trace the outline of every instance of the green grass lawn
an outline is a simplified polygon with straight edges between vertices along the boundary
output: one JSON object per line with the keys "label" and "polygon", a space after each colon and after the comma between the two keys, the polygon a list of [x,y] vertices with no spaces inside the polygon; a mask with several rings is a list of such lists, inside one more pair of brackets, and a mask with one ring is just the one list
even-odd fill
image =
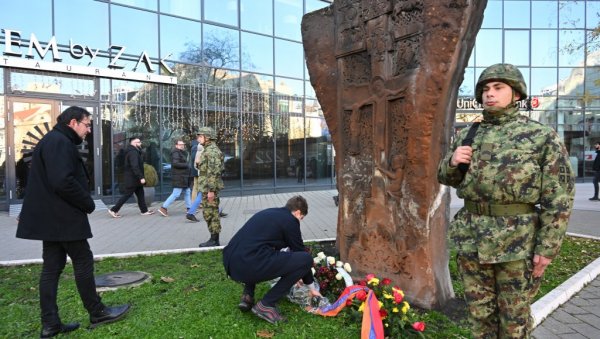
{"label": "green grass lawn", "polygon": [[[221,251],[102,260],[96,263],[96,275],[119,271],[144,271],[152,276],[151,281],[140,286],[101,293],[104,301],[108,306],[131,302],[133,308],[123,321],[101,326],[93,330],[87,330],[89,319],[76,291],[71,266],[67,266],[62,276],[59,288],[59,302],[61,318],[64,322],[77,321],[84,327],[70,334],[71,338],[257,338],[358,338],[360,334],[360,324],[350,321],[344,314],[335,318],[325,318],[307,313],[298,306],[285,301],[280,302],[281,311],[289,318],[288,324],[272,325],[256,317],[251,313],[241,313],[236,307],[241,291],[241,286],[226,277],[221,261]],[[38,281],[41,265],[26,265],[11,267],[0,267],[1,282],[0,287],[0,338],[29,338],[39,336],[40,325],[38,295]],[[567,238],[563,245],[560,256],[553,262],[544,278],[540,295],[546,293],[595,259],[600,251],[600,242],[577,238]],[[470,337],[464,321],[449,318],[441,312],[434,311],[422,312],[421,317],[427,324],[425,335],[432,338],[461,338]],[[454,260],[450,262],[455,290],[460,297],[462,288],[455,277]],[[255,294],[260,298],[269,287],[265,284],[260,284]]]}

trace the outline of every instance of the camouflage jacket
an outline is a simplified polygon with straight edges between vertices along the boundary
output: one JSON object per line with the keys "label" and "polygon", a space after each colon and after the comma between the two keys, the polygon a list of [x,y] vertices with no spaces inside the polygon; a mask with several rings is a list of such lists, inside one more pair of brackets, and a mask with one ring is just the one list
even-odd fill
{"label": "camouflage jacket", "polygon": [[198,179],[197,190],[200,192],[218,192],[225,187],[221,176],[224,169],[224,157],[219,148],[215,145],[214,141],[210,140],[205,143],[203,151],[200,158],[200,161],[197,166],[199,176]]}
{"label": "camouflage jacket", "polygon": [[480,125],[472,144],[473,154],[469,169],[464,176],[457,168],[450,167],[450,161],[455,150],[466,136],[468,129],[461,130],[451,148],[438,167],[438,179],[440,183],[455,187],[459,198],[479,203],[502,204],[527,204],[536,205],[536,212],[511,216],[490,216],[471,213],[464,208],[457,213],[450,225],[450,238],[457,243],[458,251],[464,253],[478,253],[481,263],[497,263],[529,258],[536,254],[551,258],[557,254],[566,230],[573,203],[574,191],[574,178],[566,149],[553,129],[519,114],[515,107],[498,116],[484,112],[484,120]]}

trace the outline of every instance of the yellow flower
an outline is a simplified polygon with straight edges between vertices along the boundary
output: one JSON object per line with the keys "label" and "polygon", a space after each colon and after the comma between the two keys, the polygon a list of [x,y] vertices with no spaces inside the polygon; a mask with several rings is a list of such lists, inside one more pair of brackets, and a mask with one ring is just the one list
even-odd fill
{"label": "yellow flower", "polygon": [[374,285],[372,286],[377,286],[379,283],[379,279],[377,278],[373,278],[369,280],[368,283],[369,284]]}
{"label": "yellow flower", "polygon": [[389,324],[388,323],[384,323],[385,328],[386,327],[389,327]]}
{"label": "yellow flower", "polygon": [[402,311],[405,315],[407,313],[410,308],[409,304],[407,302],[403,302]]}
{"label": "yellow flower", "polygon": [[363,312],[365,307],[365,302],[363,302],[359,308],[358,310],[359,312]]}
{"label": "yellow flower", "polygon": [[386,292],[383,292],[383,297],[386,299],[394,299],[393,295],[390,294]]}
{"label": "yellow flower", "polygon": [[396,307],[395,306],[392,310],[393,313],[398,313],[399,311],[400,310]]}
{"label": "yellow flower", "polygon": [[379,308],[382,309],[384,305],[383,302],[379,301],[378,300]]}

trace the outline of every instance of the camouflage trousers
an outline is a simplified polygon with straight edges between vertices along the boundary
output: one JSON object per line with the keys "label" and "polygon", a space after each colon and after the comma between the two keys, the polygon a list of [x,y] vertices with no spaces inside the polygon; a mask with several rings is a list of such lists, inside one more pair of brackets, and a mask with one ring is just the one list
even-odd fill
{"label": "camouflage trousers", "polygon": [[202,196],[202,200],[201,204],[203,209],[203,217],[207,224],[209,232],[212,234],[219,234],[221,230],[221,226],[219,214],[219,207],[220,199],[216,191],[212,202],[209,202],[207,193],[203,191]]}
{"label": "camouflage trousers", "polygon": [[463,281],[469,314],[469,320],[474,338],[529,338],[532,329],[533,321],[530,314],[530,305],[539,288],[541,278],[533,278],[532,274],[533,266],[531,259],[526,259],[502,263],[488,264],[480,264],[476,253],[458,253],[457,258],[458,268]]}

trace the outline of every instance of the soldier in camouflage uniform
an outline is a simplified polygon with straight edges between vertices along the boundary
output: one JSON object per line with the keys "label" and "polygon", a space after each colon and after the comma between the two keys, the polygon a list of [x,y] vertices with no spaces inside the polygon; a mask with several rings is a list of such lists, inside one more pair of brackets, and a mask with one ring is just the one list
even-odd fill
{"label": "soldier in camouflage uniform", "polygon": [[199,244],[199,247],[203,247],[220,246],[219,239],[219,235],[221,228],[219,213],[219,191],[225,187],[221,176],[224,169],[224,157],[221,151],[216,145],[216,134],[213,128],[207,127],[203,127],[198,132],[200,142],[204,148],[198,167],[198,171],[199,175],[197,185],[197,191],[202,194],[203,217],[207,223],[211,236],[209,241]]}
{"label": "soldier in camouflage uniform", "polygon": [[553,129],[519,114],[517,101],[527,98],[527,90],[522,74],[514,65],[496,64],[482,71],[476,86],[476,100],[483,104],[483,118],[470,146],[461,146],[468,133],[468,128],[460,132],[448,153],[439,165],[438,182],[457,188],[457,196],[465,200],[465,207],[458,211],[450,226],[450,237],[456,243],[458,267],[463,280],[473,334],[477,338],[528,338],[531,331],[530,303],[537,292],[542,275],[546,267],[557,254],[564,236],[573,204],[574,180],[566,149]]}

